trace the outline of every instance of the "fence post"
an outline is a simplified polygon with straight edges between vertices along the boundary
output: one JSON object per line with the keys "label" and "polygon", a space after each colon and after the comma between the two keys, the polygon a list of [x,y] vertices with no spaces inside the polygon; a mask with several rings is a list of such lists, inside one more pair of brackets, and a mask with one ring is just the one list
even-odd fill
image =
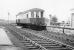
{"label": "fence post", "polygon": [[64,32],[64,27],[63,29],[63,34]]}

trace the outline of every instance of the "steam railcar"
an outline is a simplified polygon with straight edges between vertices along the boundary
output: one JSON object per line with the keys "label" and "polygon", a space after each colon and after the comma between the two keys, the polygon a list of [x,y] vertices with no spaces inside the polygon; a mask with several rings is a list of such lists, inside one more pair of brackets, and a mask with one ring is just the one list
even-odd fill
{"label": "steam railcar", "polygon": [[37,8],[33,8],[35,9],[31,9],[23,12],[18,13],[16,16],[17,17],[16,24],[22,26],[26,28],[28,28],[36,30],[45,30],[46,28],[45,24],[46,26],[45,22],[45,18],[43,16],[44,10]]}

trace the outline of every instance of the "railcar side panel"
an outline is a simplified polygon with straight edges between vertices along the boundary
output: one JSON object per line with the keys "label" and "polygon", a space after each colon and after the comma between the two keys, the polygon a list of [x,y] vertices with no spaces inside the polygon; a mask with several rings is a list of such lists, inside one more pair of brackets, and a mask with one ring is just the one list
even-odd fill
{"label": "railcar side panel", "polygon": [[20,19],[20,23],[24,23],[22,24],[26,23],[30,23],[30,19],[28,18],[26,19]]}
{"label": "railcar side panel", "polygon": [[30,22],[31,24],[40,25],[44,26],[45,24],[45,19],[43,18],[30,18]]}

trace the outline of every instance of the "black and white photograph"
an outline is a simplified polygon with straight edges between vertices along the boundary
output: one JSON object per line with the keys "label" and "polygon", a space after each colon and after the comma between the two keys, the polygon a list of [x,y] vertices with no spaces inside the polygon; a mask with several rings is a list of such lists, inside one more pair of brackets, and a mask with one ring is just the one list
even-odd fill
{"label": "black and white photograph", "polygon": [[0,50],[74,50],[74,0],[0,0]]}

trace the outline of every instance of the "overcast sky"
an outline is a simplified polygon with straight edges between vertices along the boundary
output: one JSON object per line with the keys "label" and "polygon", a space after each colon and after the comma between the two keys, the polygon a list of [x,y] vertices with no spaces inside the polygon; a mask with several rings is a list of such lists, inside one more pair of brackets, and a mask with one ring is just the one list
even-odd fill
{"label": "overcast sky", "polygon": [[9,19],[15,19],[16,18],[15,15],[19,12],[27,10],[33,8],[40,8],[45,10],[45,12],[46,16],[44,16],[48,18],[49,14],[56,15],[59,20],[59,21],[66,20],[71,17],[71,13],[70,9],[74,8],[74,0],[0,0],[0,18],[4,19],[8,19],[8,12],[10,12],[10,16]]}

